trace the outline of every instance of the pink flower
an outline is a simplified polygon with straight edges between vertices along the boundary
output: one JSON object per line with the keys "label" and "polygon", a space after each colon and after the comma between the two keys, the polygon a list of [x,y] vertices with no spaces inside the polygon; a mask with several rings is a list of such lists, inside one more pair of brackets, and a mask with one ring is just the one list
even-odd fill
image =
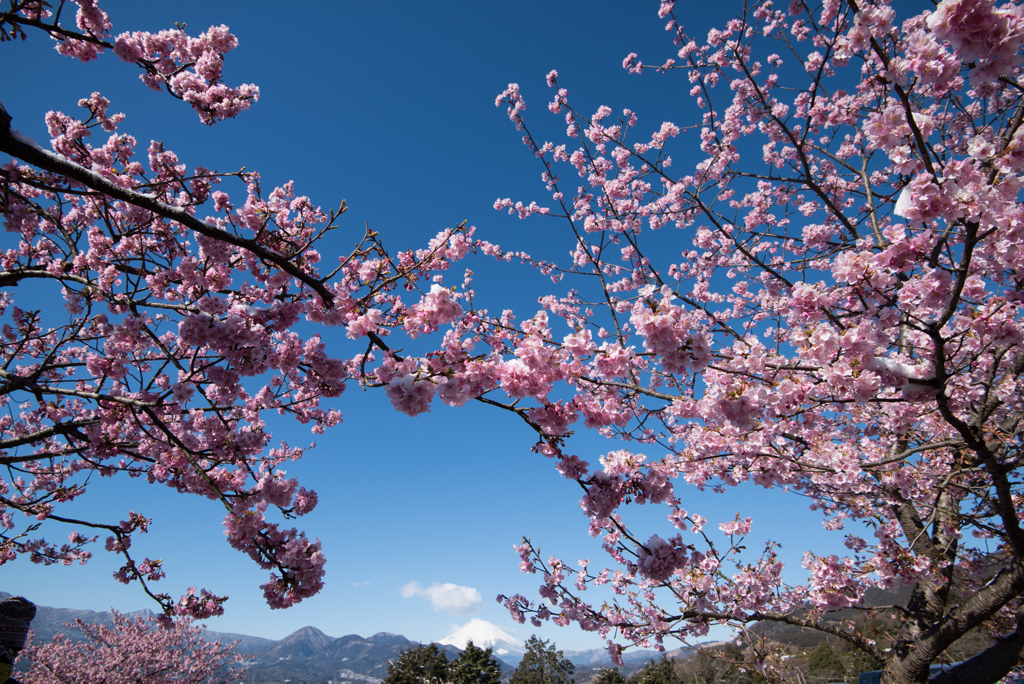
{"label": "pink flower", "polygon": [[396,409],[410,416],[415,416],[428,411],[436,389],[436,385],[430,381],[418,380],[415,375],[410,374],[400,377],[393,377],[387,385],[386,393],[392,404]]}
{"label": "pink flower", "polygon": [[937,39],[950,41],[963,61],[979,63],[971,73],[972,82],[986,82],[1008,73],[1022,62],[1019,51],[1024,39],[1024,19],[1019,8],[995,10],[994,0],[943,0],[935,12],[928,17],[926,26],[934,32]]}
{"label": "pink flower", "polygon": [[346,325],[346,336],[351,339],[357,339],[366,335],[371,332],[376,332],[379,328],[383,320],[383,313],[378,309],[370,309],[364,314],[355,317]]}
{"label": "pink flower", "polygon": [[628,371],[631,350],[623,349],[620,345],[604,343],[599,350],[600,354],[596,355],[593,363],[596,371],[601,376],[607,378],[614,378],[625,377]]}
{"label": "pink flower", "polygon": [[437,284],[433,284],[429,293],[425,295],[421,301],[410,308],[403,327],[411,338],[415,339],[420,333],[430,333],[436,331],[439,326],[456,321],[463,313],[463,309],[455,299],[451,291]]}
{"label": "pink flower", "polygon": [[638,551],[638,568],[641,575],[655,582],[665,582],[687,564],[687,545],[684,544],[680,535],[674,536],[667,541],[654,534]]}
{"label": "pink flower", "polygon": [[957,189],[955,183],[948,180],[941,185],[935,183],[932,176],[924,172],[914,177],[909,184],[903,188],[893,212],[913,223],[922,223],[945,217],[950,218],[956,218],[962,214],[950,193],[949,188]]}
{"label": "pink flower", "polygon": [[750,517],[740,520],[737,516],[736,520],[719,524],[719,528],[726,536],[743,536],[749,533],[751,528],[752,519]]}

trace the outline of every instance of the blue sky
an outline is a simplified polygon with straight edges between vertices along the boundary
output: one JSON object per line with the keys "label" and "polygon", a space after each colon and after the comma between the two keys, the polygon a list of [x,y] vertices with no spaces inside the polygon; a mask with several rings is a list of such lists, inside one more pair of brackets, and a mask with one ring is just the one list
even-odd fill
{"label": "blue sky", "polygon": [[[547,112],[546,72],[556,68],[576,107],[592,113],[601,104],[638,111],[642,128],[655,131],[663,121],[694,122],[683,76],[630,76],[620,67],[625,54],[636,51],[646,63],[659,63],[674,51],[655,0],[640,2],[337,2],[303,3],[299,14],[262,0],[198,2],[180,0],[172,3],[102,2],[114,22],[114,32],[164,29],[183,22],[193,34],[226,23],[241,43],[226,59],[226,82],[259,84],[262,99],[236,119],[206,128],[188,107],[143,87],[134,68],[108,54],[89,66],[57,55],[46,38],[34,35],[24,44],[4,44],[0,96],[18,129],[43,143],[48,139],[42,117],[51,108],[75,114],[77,100],[99,90],[126,119],[120,128],[140,141],[161,140],[186,163],[221,170],[259,170],[267,189],[294,179],[297,192],[328,208],[347,200],[350,210],[324,253],[341,253],[370,225],[393,251],[423,245],[440,230],[467,220],[486,239],[510,248],[565,255],[570,248],[552,220],[519,221],[491,207],[498,196],[545,204],[542,170],[493,98],[511,81],[521,84],[533,124],[559,142],[565,124]],[[161,589],[177,596],[190,584],[231,596],[225,616],[208,622],[211,628],[279,639],[307,624],[334,636],[389,631],[422,641],[439,639],[474,617],[490,621],[524,639],[535,632],[567,649],[601,647],[600,639],[571,628],[517,626],[493,600],[498,593],[536,595],[537,577],[521,575],[512,545],[526,534],[546,553],[598,562],[602,555],[578,506],[579,486],[558,476],[551,462],[529,451],[533,440],[526,427],[477,405],[455,410],[436,403],[431,413],[412,418],[394,412],[383,394],[350,388],[339,402],[346,422],[317,439],[318,448],[288,470],[321,495],[318,510],[299,521],[311,537],[320,537],[328,558],[326,588],[319,596],[287,611],[270,611],[258,588],[267,575],[223,541],[218,505],[140,482],[98,481],[76,514],[117,521],[134,509],[155,519],[149,535],[136,541],[137,554],[164,558],[169,577]],[[50,606],[127,611],[151,606],[140,592],[110,579],[117,560],[99,549],[87,567],[43,568],[20,562],[0,568],[0,588]],[[797,580],[807,540],[823,536],[819,519],[798,497],[752,489],[719,495],[680,489],[687,507],[717,524],[739,514],[756,519],[749,547],[768,537],[778,540]],[[477,264],[478,301],[532,315],[542,279],[518,285],[523,268]],[[734,0],[684,10],[696,36],[732,17],[742,5]],[[431,605],[432,585],[448,583],[476,590],[483,599],[477,611],[469,590],[458,592],[459,603]],[[594,435],[578,435],[574,450],[591,463],[614,446]],[[299,425],[279,424],[274,435],[299,446],[315,439]],[[646,535],[669,530],[660,511],[651,510],[635,519]],[[842,533],[831,533],[819,549],[839,551]],[[675,149],[680,174],[687,164],[685,147]],[[422,591],[402,593],[414,581]]]}

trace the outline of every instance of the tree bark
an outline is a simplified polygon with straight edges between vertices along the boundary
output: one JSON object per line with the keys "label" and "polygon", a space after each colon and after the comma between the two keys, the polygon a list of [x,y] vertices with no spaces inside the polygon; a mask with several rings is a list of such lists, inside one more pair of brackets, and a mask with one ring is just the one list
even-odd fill
{"label": "tree bark", "polygon": [[1014,633],[996,643],[987,650],[951,669],[944,672],[929,680],[929,684],[994,684],[1007,674],[1017,665],[1024,649],[1024,609],[1017,609],[1017,628]]}

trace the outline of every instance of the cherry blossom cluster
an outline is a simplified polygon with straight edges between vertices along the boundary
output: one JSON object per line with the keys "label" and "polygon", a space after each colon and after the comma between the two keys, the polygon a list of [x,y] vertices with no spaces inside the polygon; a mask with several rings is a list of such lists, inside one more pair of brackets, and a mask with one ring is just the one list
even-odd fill
{"label": "cherry blossom cluster", "polygon": [[60,633],[49,643],[30,643],[19,658],[18,669],[26,672],[18,678],[26,684],[65,684],[69,682],[144,682],[148,684],[201,684],[235,681],[245,676],[242,656],[234,652],[237,642],[230,644],[209,641],[203,637],[203,629],[186,618],[181,618],[167,625],[157,626],[155,618],[127,617],[114,611],[112,627],[87,623],[80,619],[73,623],[65,623],[65,628],[81,633],[79,639]]}
{"label": "cherry blossom cluster", "polygon": [[984,0],[980,2],[970,2],[959,0],[954,2],[943,2],[926,20],[928,28],[932,31],[937,42],[948,42],[956,51],[961,60],[973,64],[971,79],[976,83],[981,84],[1009,74],[1023,62],[1019,51],[1024,42],[1024,11],[1018,6],[1010,5],[997,9],[994,0]]}
{"label": "cherry blossom cluster", "polygon": [[140,64],[146,72],[139,77],[152,89],[159,90],[165,88],[174,95],[191,104],[205,124],[210,124],[220,120],[234,117],[259,98],[259,88],[249,83],[238,87],[230,87],[221,82],[224,54],[237,47],[238,41],[229,31],[227,26],[221,25],[210,29],[196,37],[191,37],[179,29],[161,31],[157,33],[142,32],[124,33],[117,37],[113,50],[123,61]]}
{"label": "cherry blossom cluster", "polygon": [[[500,598],[516,620],[570,622],[637,645],[660,647],[664,639],[701,637],[711,624],[775,620],[823,629],[886,662],[893,682],[917,677],[911,649],[935,658],[942,649],[914,632],[918,623],[957,633],[943,617],[968,609],[939,587],[954,585],[959,596],[987,596],[969,608],[996,630],[1014,630],[1003,616],[1015,609],[985,583],[1001,562],[1016,568],[997,581],[1016,592],[1024,566],[1024,546],[1017,515],[1024,345],[1021,177],[1021,5],[944,0],[931,12],[901,18],[889,3],[831,1],[816,9],[795,1],[784,10],[760,2],[701,42],[685,32],[671,1],[660,4],[677,52],[653,68],[631,53],[622,64],[628,72],[680,75],[702,115],[695,126],[664,122],[642,131],[638,113],[602,106],[583,114],[552,71],[545,80],[556,93],[547,108],[568,126],[565,145],[540,139],[527,123],[525,91],[513,83],[498,97],[531,153],[539,157],[553,208],[542,213],[566,222],[573,262],[557,267],[564,280],[580,273],[579,290],[541,298],[543,325],[514,329],[507,314],[478,337],[492,348],[485,362],[511,399],[531,398],[543,406],[515,409],[540,435],[537,449],[587,490],[580,504],[613,563],[602,571],[585,568],[570,581],[559,558],[541,556],[528,541],[519,548],[524,570],[544,574],[539,604],[520,595]],[[849,556],[805,554],[806,582],[793,582],[770,541],[759,558],[738,552],[754,521],[744,516],[718,523],[728,542],[708,534],[705,517],[681,507],[682,487],[780,487],[806,496],[828,530],[868,529],[846,537]],[[888,654],[850,629],[827,627],[829,612],[862,605],[869,587],[915,586],[928,607],[910,606]],[[634,451],[611,450],[597,469],[571,452],[570,428],[579,418],[605,435],[665,450],[659,460]],[[637,534],[626,523],[629,504],[662,504],[676,536]],[[689,168],[673,172],[667,149],[688,139],[703,153]],[[501,375],[528,358],[534,392],[509,390]],[[539,203],[502,199],[494,207],[531,216]],[[613,600],[601,591],[592,604],[582,592],[610,585]],[[999,539],[986,549],[959,539]],[[563,381],[572,398],[549,398]],[[574,192],[558,181],[565,176],[579,179]]]}
{"label": "cherry blossom cluster", "polygon": [[[426,247],[389,254],[373,233],[335,263],[315,246],[342,212],[324,212],[289,183],[264,195],[257,174],[220,174],[187,165],[157,142],[136,162],[134,138],[114,134],[99,148],[88,143],[93,130],[121,125],[99,94],[85,100],[86,119],[53,112],[47,119],[58,161],[6,134],[0,149],[34,162],[4,167],[12,199],[3,209],[11,244],[0,256],[4,287],[30,277],[58,283],[68,322],[49,329],[11,293],[2,300],[6,418],[0,419],[5,551],[82,560],[83,534],[62,550],[43,542],[32,525],[60,520],[59,506],[82,493],[79,472],[126,473],[222,502],[229,542],[273,574],[263,590],[275,608],[316,593],[324,571],[320,545],[267,517],[301,515],[317,502],[282,470],[304,450],[272,442],[263,413],[283,412],[321,432],[341,420],[331,403],[351,380],[384,391],[397,411],[412,416],[478,399],[519,419],[538,436],[534,450],[583,488],[580,508],[608,556],[607,567],[542,555],[528,540],[518,547],[523,569],[543,577],[539,599],[499,596],[516,620],[576,625],[603,635],[616,659],[624,643],[664,649],[666,640],[702,638],[716,623],[741,627],[764,619],[819,629],[883,661],[892,682],[922,681],[928,663],[975,624],[1009,635],[1024,591],[1024,533],[1019,522],[1024,360],[1024,210],[1019,199],[1024,158],[1021,5],[944,0],[934,10],[903,18],[884,0],[828,0],[815,8],[797,0],[782,9],[765,0],[698,40],[687,33],[670,1],[658,10],[676,46],[650,65],[631,53],[623,67],[693,99],[695,121],[648,123],[633,109],[579,108],[554,71],[546,76],[557,143],[530,127],[523,90],[513,83],[496,98],[539,163],[549,201],[497,199],[494,209],[563,225],[569,258],[556,264],[478,237],[466,224],[442,231]],[[684,506],[688,486],[722,492],[756,486],[800,495],[826,530],[844,534],[844,554],[805,551],[800,569],[787,568],[775,542],[750,540],[770,527],[740,511],[732,520],[712,520]],[[226,30],[212,30],[193,42],[175,34],[122,36],[122,54],[142,64],[151,85],[163,85],[217,120],[221,100],[203,98],[219,81],[223,53],[235,45]],[[567,289],[540,297],[536,312],[480,306],[467,269],[460,284],[444,283],[456,264],[472,259],[517,261]],[[864,603],[868,590],[901,585],[915,593],[885,649],[832,614]],[[159,562],[131,558],[130,536],[149,524],[136,517],[110,530],[109,549],[126,557],[123,578],[146,585],[163,575]],[[601,456],[574,454],[573,431],[585,428],[617,441]],[[359,348],[349,359],[327,355],[328,332],[309,334],[310,326],[340,327]],[[630,513],[640,505],[659,507],[666,519],[662,532],[631,528]],[[179,602],[193,615],[216,610],[222,597],[192,592]],[[244,184],[244,198],[219,189],[231,177]],[[988,658],[1008,672],[1016,660],[993,651]],[[34,521],[15,532],[17,512]]]}
{"label": "cherry blossom cluster", "polygon": [[87,62],[94,60],[108,48],[124,61],[135,63],[144,70],[140,79],[153,90],[164,90],[192,105],[204,123],[210,124],[233,117],[259,99],[259,89],[254,85],[228,86],[222,82],[224,55],[238,46],[238,42],[225,25],[211,27],[197,37],[188,36],[181,27],[154,33],[137,31],[118,35],[112,44],[109,40],[113,25],[108,14],[99,7],[97,0],[71,0],[77,7],[74,30],[60,24],[60,11],[49,10],[49,3],[29,0],[11,3],[11,9],[0,12],[0,30],[6,39],[8,29],[13,37],[26,37],[25,26],[46,30],[56,42],[56,50],[61,54]]}
{"label": "cherry blossom cluster", "polygon": [[[81,99],[82,117],[53,110],[46,115],[52,154],[10,129],[10,117],[3,113],[0,148],[15,160],[3,166],[5,244],[0,252],[2,387],[0,403],[10,409],[0,425],[0,564],[23,557],[42,564],[87,562],[90,544],[105,537],[105,550],[123,558],[115,580],[138,584],[161,605],[165,614],[203,618],[222,613],[226,597],[207,589],[191,589],[177,600],[155,588],[169,570],[162,561],[134,556],[132,541],[155,523],[134,510],[122,522],[82,521],[65,516],[64,505],[87,493],[90,473],[127,476],[218,501],[226,510],[223,522],[228,543],[270,573],[262,588],[269,606],[283,609],[315,594],[323,587],[325,559],[318,541],[279,520],[305,515],[315,509],[319,496],[286,475],[287,464],[301,457],[306,449],[273,442],[267,414],[288,415],[318,434],[342,421],[334,401],[352,379],[362,382],[366,358],[345,359],[327,352],[326,327],[340,327],[347,336],[387,348],[382,338],[394,329],[412,336],[432,332],[464,315],[457,297],[437,283],[409,307],[391,291],[404,286],[414,290],[472,252],[471,229],[464,225],[440,232],[425,248],[389,255],[372,232],[321,274],[318,244],[346,209],[323,210],[288,183],[264,192],[258,173],[226,174],[189,166],[158,141],[139,151],[134,137],[120,131],[124,119],[100,93]],[[114,46],[120,57],[142,64],[146,81],[192,103],[207,124],[235,114],[255,98],[256,90],[226,90],[221,82],[223,55],[238,43],[223,26],[192,39],[180,30],[122,35]],[[94,4],[81,2],[79,46],[59,24],[36,25],[49,17],[26,3],[2,17],[67,38],[59,45],[84,58],[86,47],[100,47],[110,22]],[[38,283],[48,311],[65,314],[58,324],[25,306],[11,288],[25,281]],[[46,541],[56,522],[73,526],[67,544]],[[416,361],[402,375],[420,373]]]}

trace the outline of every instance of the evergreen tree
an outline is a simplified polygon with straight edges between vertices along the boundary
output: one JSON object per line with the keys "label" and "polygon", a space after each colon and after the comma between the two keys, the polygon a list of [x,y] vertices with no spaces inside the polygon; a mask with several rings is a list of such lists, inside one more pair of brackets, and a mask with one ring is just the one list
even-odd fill
{"label": "evergreen tree", "polygon": [[558,650],[546,640],[542,640],[535,636],[531,636],[526,643],[526,652],[522,660],[511,677],[510,684],[576,684],[573,676],[575,669],[574,665]]}
{"label": "evergreen tree", "polygon": [[457,660],[451,663],[449,670],[450,681],[456,684],[499,684],[502,677],[501,667],[497,659],[493,656],[491,648],[481,649],[469,641]]}
{"label": "evergreen tree", "polygon": [[845,669],[840,659],[834,650],[828,642],[823,642],[809,655],[809,670],[811,675],[815,677],[824,677],[830,679],[841,680],[845,679]]}
{"label": "evergreen tree", "polygon": [[673,663],[663,654],[659,661],[651,660],[644,668],[631,678],[631,684],[677,684],[678,678],[675,672]]}
{"label": "evergreen tree", "polygon": [[617,668],[602,667],[599,671],[594,684],[626,684],[626,679]]}
{"label": "evergreen tree", "polygon": [[[884,664],[882,661],[844,641],[839,641],[836,645],[835,649],[844,665],[848,677],[847,681],[856,681],[860,673],[883,669]],[[873,639],[881,632],[875,625],[868,623]],[[968,657],[952,657],[951,660],[958,661],[965,660],[969,657],[974,655],[981,650],[973,652]],[[962,639],[947,649],[946,654],[964,640]],[[979,633],[974,631],[967,636],[972,636]]]}
{"label": "evergreen tree", "polygon": [[437,645],[432,643],[426,646],[421,645],[402,651],[397,660],[388,662],[388,674],[381,684],[429,684],[433,682],[450,681],[450,665],[444,652],[439,649]]}

